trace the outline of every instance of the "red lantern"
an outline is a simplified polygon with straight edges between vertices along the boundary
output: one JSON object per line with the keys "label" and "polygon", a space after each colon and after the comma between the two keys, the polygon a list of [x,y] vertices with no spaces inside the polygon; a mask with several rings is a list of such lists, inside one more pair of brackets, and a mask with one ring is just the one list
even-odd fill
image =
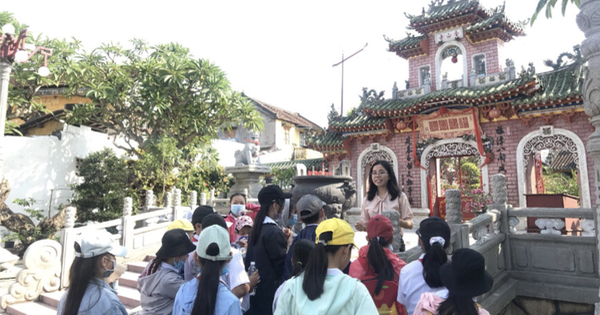
{"label": "red lantern", "polygon": [[405,130],[407,126],[405,122],[401,121],[396,124],[396,128],[400,131]]}
{"label": "red lantern", "polygon": [[457,63],[458,61],[458,59],[456,55],[454,55],[451,60],[453,64],[454,63]]}
{"label": "red lantern", "polygon": [[493,120],[494,120],[498,118],[501,116],[501,112],[497,108],[493,108],[495,109],[490,110],[489,115],[490,119]]}

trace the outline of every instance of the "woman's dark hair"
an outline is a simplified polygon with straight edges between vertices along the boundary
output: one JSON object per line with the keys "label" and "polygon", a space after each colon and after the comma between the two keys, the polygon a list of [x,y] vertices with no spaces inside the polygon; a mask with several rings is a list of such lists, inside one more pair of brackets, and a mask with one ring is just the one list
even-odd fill
{"label": "woman's dark hair", "polygon": [[[327,274],[328,262],[327,254],[334,254],[342,248],[351,245],[324,245],[320,243],[316,244],[310,255],[306,266],[304,270],[304,277],[302,287],[309,300],[313,301],[320,297],[324,291],[323,288],[325,279]],[[325,232],[319,235],[319,240],[330,241],[333,236],[333,232]]]}
{"label": "woman's dark hair", "polygon": [[281,200],[276,200],[272,202],[267,204],[261,204],[261,207],[259,211],[256,215],[253,226],[249,234],[249,244],[254,246],[258,240],[264,220],[268,213],[269,209],[273,202],[275,202],[280,205],[284,202]]}
{"label": "woman's dark hair", "polygon": [[[96,276],[99,261],[105,256],[103,255],[99,255],[94,257],[88,258],[75,257],[74,261],[70,268],[69,281],[70,285],[64,307],[62,315],[77,315],[84,295],[87,288],[90,283]],[[79,244],[75,243],[75,249],[76,253],[81,253],[81,248]],[[95,306],[95,304],[100,300],[100,294],[97,301],[92,304],[88,310],[81,310],[83,311],[87,311]]]}
{"label": "woman's dark hair", "polygon": [[148,269],[148,271],[147,275],[150,275],[154,273],[158,270],[162,263],[162,262],[166,262],[168,260],[165,258],[161,258],[157,257],[153,259]]}
{"label": "woman's dark hair", "polygon": [[437,314],[444,315],[450,315],[459,314],[464,315],[478,315],[478,311],[477,307],[475,303],[471,297],[460,297],[455,295],[450,292],[445,300],[439,305],[438,309]]}
{"label": "woman's dark hair", "polygon": [[388,175],[387,189],[391,197],[391,200],[395,200],[401,194],[394,171],[391,165],[387,161],[383,160],[377,160],[372,166],[369,173],[369,189],[367,195],[367,199],[371,202],[377,193],[377,187],[374,183],[372,177],[373,168],[378,165],[381,165],[387,171]]}
{"label": "woman's dark hair", "polygon": [[434,288],[444,287],[443,286],[439,273],[440,267],[448,261],[448,257],[444,248],[440,243],[433,243],[426,251],[425,255],[422,260],[423,270],[423,276],[426,283],[429,287]]}
{"label": "woman's dark hair", "polygon": [[311,253],[315,246],[314,242],[307,239],[301,239],[294,243],[292,250],[291,258],[292,266],[291,276],[289,277],[294,277],[299,275],[305,268],[308,262]]}
{"label": "woman's dark hair", "polygon": [[241,193],[235,193],[230,196],[230,205],[231,203],[233,198],[237,196],[242,196],[244,199],[245,204],[247,202],[247,198],[245,194]]}
{"label": "woman's dark hair", "polygon": [[389,280],[393,280],[398,277],[398,276],[394,270],[392,264],[386,255],[383,248],[388,247],[392,240],[393,239],[384,240],[383,237],[375,237],[370,240],[369,247],[367,254],[367,260],[369,264],[369,269],[372,268],[374,272],[377,276],[378,281],[374,291],[375,295],[379,294],[382,288],[384,281]]}
{"label": "woman's dark hair", "polygon": [[[191,314],[204,315],[213,315],[215,310],[221,269],[227,261],[214,261],[198,257],[202,268],[198,281],[198,288]],[[208,255],[215,256],[219,255],[219,248],[216,243],[212,243],[207,247],[206,252]]]}

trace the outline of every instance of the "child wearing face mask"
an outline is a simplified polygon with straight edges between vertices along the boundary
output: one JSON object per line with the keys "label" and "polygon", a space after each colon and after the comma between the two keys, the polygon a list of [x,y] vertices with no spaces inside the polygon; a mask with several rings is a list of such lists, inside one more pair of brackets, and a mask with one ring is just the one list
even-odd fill
{"label": "child wearing face mask", "polygon": [[141,314],[150,314],[167,315],[172,313],[174,301],[178,288],[186,282],[183,278],[184,265],[189,253],[193,251],[195,247],[183,229],[173,229],[165,233],[162,239],[162,247],[156,252],[156,257],[149,266],[147,275],[138,279],[138,290],[141,294],[140,300],[142,308]]}
{"label": "child wearing face mask", "polygon": [[239,193],[235,193],[230,196],[230,211],[228,215],[225,219],[229,233],[230,241],[231,245],[236,242],[236,234],[235,227],[237,218],[246,215],[246,209],[245,207],[246,203],[246,195]]}
{"label": "child wearing face mask", "polygon": [[236,219],[235,228],[236,235],[235,242],[236,247],[238,247],[243,254],[244,257],[247,246],[248,236],[253,225],[253,220],[248,216],[241,216]]}

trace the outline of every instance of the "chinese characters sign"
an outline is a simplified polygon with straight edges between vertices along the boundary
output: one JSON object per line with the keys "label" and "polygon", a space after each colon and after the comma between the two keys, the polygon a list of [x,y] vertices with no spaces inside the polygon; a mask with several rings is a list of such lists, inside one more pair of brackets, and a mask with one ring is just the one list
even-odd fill
{"label": "chinese characters sign", "polygon": [[420,140],[425,140],[431,138],[438,138],[443,139],[459,137],[468,134],[475,135],[475,126],[478,122],[474,121],[474,117],[478,116],[473,114],[471,110],[463,111],[441,110],[433,114],[421,116],[417,118],[420,130],[419,137]]}
{"label": "chinese characters sign", "polygon": [[457,39],[462,38],[464,37],[463,28],[461,27],[456,27],[458,28],[454,28],[442,31],[435,34],[435,43],[438,44]]}

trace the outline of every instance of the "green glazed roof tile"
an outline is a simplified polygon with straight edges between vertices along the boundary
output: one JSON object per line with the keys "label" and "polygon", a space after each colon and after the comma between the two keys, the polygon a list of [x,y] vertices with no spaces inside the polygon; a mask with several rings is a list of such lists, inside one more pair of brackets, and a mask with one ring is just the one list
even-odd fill
{"label": "green glazed roof tile", "polygon": [[424,35],[420,36],[411,36],[404,38],[400,40],[387,40],[389,43],[390,47],[398,48],[399,49],[403,49],[416,46],[420,44],[423,40],[427,39],[428,37],[427,35]]}
{"label": "green glazed roof tile", "polygon": [[309,171],[313,168],[320,171],[324,163],[327,168],[329,163],[322,158],[317,158],[315,159],[311,159],[297,160],[280,162],[270,163],[263,164],[270,167],[273,169],[277,168],[284,169],[291,168],[297,164],[304,164]]}
{"label": "green glazed roof tile", "polygon": [[470,12],[474,10],[478,7],[479,3],[478,1],[457,1],[453,3],[440,6],[430,6],[429,10],[425,13],[418,16],[413,16],[410,20],[411,27],[417,24],[427,24],[441,18],[452,15],[457,14],[461,12]]}

